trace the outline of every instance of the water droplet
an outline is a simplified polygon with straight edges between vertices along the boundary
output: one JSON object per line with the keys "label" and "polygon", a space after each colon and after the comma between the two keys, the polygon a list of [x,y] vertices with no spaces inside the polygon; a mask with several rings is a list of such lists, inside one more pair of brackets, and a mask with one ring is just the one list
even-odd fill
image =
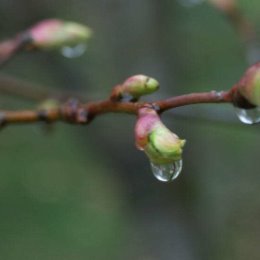
{"label": "water droplet", "polygon": [[172,181],[178,177],[182,169],[182,160],[180,160],[173,163],[167,164],[155,164],[151,162],[151,167],[154,177],[160,181],[164,182],[168,182]]}
{"label": "water droplet", "polygon": [[84,54],[87,48],[86,44],[77,44],[79,45],[71,46],[66,46],[62,47],[61,52],[64,57],[69,58],[75,58],[79,57]]}
{"label": "water droplet", "polygon": [[250,109],[244,109],[235,107],[236,112],[238,117],[240,121],[246,124],[252,124],[259,123],[260,121],[260,107],[258,107]]}
{"label": "water droplet", "polygon": [[178,0],[178,1],[182,6],[187,7],[193,7],[197,5],[201,4],[206,0]]}

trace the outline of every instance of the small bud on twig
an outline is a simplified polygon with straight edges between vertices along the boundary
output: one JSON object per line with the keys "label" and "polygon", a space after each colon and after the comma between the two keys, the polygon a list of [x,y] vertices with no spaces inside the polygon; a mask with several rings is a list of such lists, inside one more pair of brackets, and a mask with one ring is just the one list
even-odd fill
{"label": "small bud on twig", "polygon": [[185,140],[181,140],[178,136],[170,131],[161,121],[159,116],[153,108],[144,107],[139,110],[137,122],[135,128],[136,144],[138,148],[144,151],[152,162],[159,164],[163,164],[170,163],[180,160],[182,156],[182,149],[185,143]]}
{"label": "small bud on twig", "polygon": [[260,63],[256,63],[256,64],[252,66],[246,71],[244,75],[238,83],[237,86],[239,94],[240,94],[250,103],[255,106],[260,106]]}
{"label": "small bud on twig", "polygon": [[50,98],[48,99],[47,99],[42,102],[37,106],[38,110],[45,110],[58,109],[61,104],[60,104],[59,100],[51,98]]}
{"label": "small bud on twig", "polygon": [[31,46],[38,49],[48,49],[57,48],[68,45],[75,45],[84,42],[90,38],[92,34],[91,29],[84,25],[77,23],[73,22],[69,22],[56,19],[49,19],[40,22],[32,27],[32,28],[28,30],[28,34],[29,34],[32,40]]}
{"label": "small bud on twig", "polygon": [[177,135],[173,133],[161,122],[160,118],[154,109],[150,107],[144,107],[139,110],[138,115],[138,119],[135,128],[136,144],[139,149],[144,151],[150,160],[152,172],[157,179],[164,182],[168,182],[174,180],[180,173],[182,169],[182,150],[186,140],[181,140]]}
{"label": "small bud on twig", "polygon": [[159,82],[153,78],[143,75],[136,75],[131,77],[126,80],[120,85],[116,86],[113,90],[111,96],[111,100],[116,101],[123,99],[127,99],[127,101],[137,101],[141,96],[153,93],[159,89]]}

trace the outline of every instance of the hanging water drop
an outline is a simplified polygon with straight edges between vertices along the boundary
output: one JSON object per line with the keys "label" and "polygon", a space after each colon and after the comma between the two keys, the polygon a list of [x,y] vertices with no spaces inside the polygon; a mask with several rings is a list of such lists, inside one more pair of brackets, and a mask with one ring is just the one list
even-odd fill
{"label": "hanging water drop", "polygon": [[154,177],[160,181],[164,182],[168,182],[172,181],[178,177],[182,169],[182,160],[180,160],[173,163],[167,164],[155,164],[151,162],[151,167]]}
{"label": "hanging water drop", "polygon": [[187,7],[193,7],[200,4],[204,2],[206,0],[178,0],[178,1],[182,6]]}
{"label": "hanging water drop", "polygon": [[244,109],[235,107],[236,112],[238,117],[240,121],[246,124],[255,124],[260,122],[260,107],[258,107],[250,109]]}
{"label": "hanging water drop", "polygon": [[82,56],[85,52],[87,48],[86,44],[81,44],[83,43],[73,46],[66,46],[62,47],[61,52],[64,57],[69,58],[76,58]]}

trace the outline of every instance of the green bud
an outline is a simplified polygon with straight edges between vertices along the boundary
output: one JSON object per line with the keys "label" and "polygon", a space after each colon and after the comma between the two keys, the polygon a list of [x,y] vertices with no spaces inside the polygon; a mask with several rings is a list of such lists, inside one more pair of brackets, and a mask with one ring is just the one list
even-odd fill
{"label": "green bud", "polygon": [[238,87],[238,91],[247,101],[253,105],[258,106],[260,106],[260,63],[256,63],[256,64],[250,67],[245,73],[241,80],[238,82],[237,87]]}
{"label": "green bud", "polygon": [[47,99],[40,103],[37,107],[38,110],[47,110],[58,109],[60,105],[60,102],[56,99],[51,98]]}
{"label": "green bud", "polygon": [[151,133],[149,136],[149,141],[145,149],[145,152],[152,162],[158,164],[164,164],[173,162],[181,160],[182,156],[183,149],[182,149],[184,146],[186,141],[184,140],[179,139],[179,137],[173,133],[161,123],[161,124],[156,127]]}
{"label": "green bud", "polygon": [[77,23],[73,22],[69,22],[56,19],[48,19],[50,20],[45,20],[37,24],[31,28],[28,32],[32,40],[32,45],[37,48],[42,49],[49,49],[75,45],[87,41],[92,35],[91,29],[84,25]]}
{"label": "green bud", "polygon": [[138,118],[135,129],[136,143],[137,147],[145,152],[148,157],[149,157],[150,161],[156,164],[162,164],[173,163],[177,161],[181,160],[182,156],[183,148],[185,144],[186,140],[181,140],[178,136],[170,131],[161,121],[158,115],[153,109],[149,108],[140,108]]}
{"label": "green bud", "polygon": [[129,78],[124,82],[120,85],[118,87],[118,92],[117,94],[122,97],[129,96],[133,97],[135,99],[139,99],[141,96],[153,93],[159,89],[159,82],[153,78],[143,75],[136,75]]}

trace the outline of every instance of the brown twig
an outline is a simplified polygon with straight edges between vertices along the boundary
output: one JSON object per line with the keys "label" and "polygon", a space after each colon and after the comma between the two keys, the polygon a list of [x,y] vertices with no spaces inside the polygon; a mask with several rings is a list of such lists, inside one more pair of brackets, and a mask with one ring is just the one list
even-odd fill
{"label": "brown twig", "polygon": [[232,91],[224,91],[220,92],[212,91],[211,92],[197,93],[193,93],[180,96],[173,97],[163,100],[155,102],[155,104],[161,109],[158,111],[162,112],[172,108],[177,107],[193,104],[204,103],[228,103],[233,102],[233,95]]}
{"label": "brown twig", "polygon": [[[215,91],[200,93],[193,93],[169,98],[152,102],[125,102],[112,98],[100,101],[84,103],[82,104],[75,99],[71,100],[66,103],[49,108],[34,110],[8,111],[0,110],[0,125],[20,123],[32,123],[40,121],[51,122],[61,121],[74,124],[86,124],[90,122],[99,115],[107,113],[119,113],[136,114],[141,107],[146,106],[152,106],[160,114],[170,109],[182,106],[201,103],[223,103],[240,104],[241,98],[237,91],[237,87],[233,87],[230,91],[217,92]],[[16,80],[4,77],[0,78],[0,91],[14,95],[20,96],[37,101],[41,101],[47,98],[52,97],[60,100],[59,93],[52,93],[47,90],[38,88],[37,90],[34,87],[27,84],[17,84]],[[2,43],[0,43],[0,66],[4,64],[23,48],[30,45],[30,38],[26,30],[25,31],[12,39]],[[242,22],[234,16],[234,21],[237,20],[238,24]]]}
{"label": "brown twig", "polygon": [[11,111],[0,111],[0,121],[2,125],[6,124],[23,123],[31,123],[41,121],[51,122],[60,121],[76,124],[86,124],[99,115],[107,113],[118,113],[137,114],[139,108],[147,105],[152,106],[160,113],[170,109],[182,106],[201,103],[233,103],[233,91],[221,92],[212,91],[210,92],[187,94],[153,102],[138,102],[134,103],[128,102],[115,102],[110,100],[106,100],[81,104],[74,100],[68,102],[55,109],[39,110]]}

